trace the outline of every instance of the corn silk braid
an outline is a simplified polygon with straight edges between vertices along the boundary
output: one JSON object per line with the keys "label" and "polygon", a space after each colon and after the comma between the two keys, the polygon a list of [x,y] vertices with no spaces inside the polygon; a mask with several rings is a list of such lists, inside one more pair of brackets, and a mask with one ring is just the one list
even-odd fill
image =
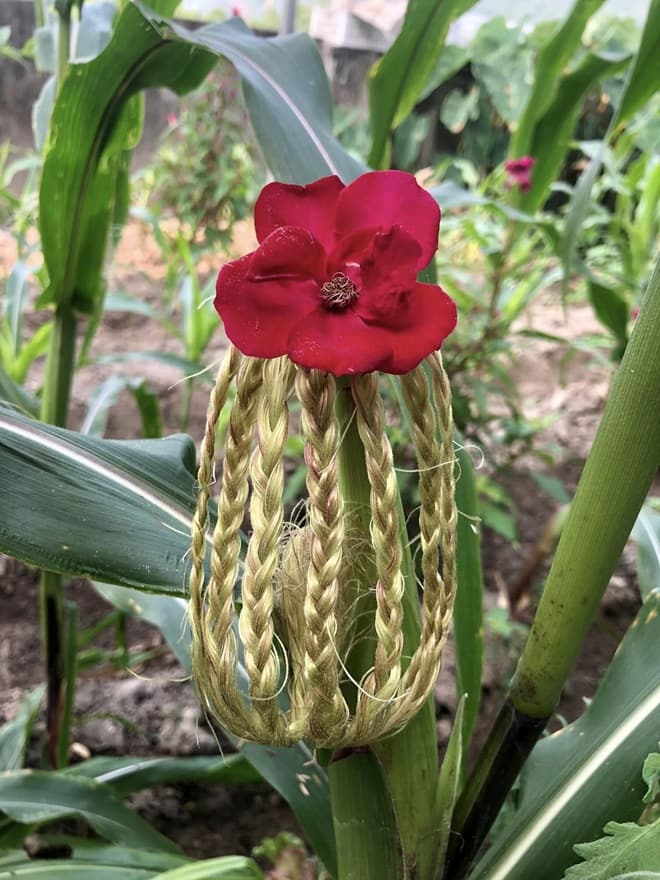
{"label": "corn silk braid", "polygon": [[309,735],[317,744],[336,743],[338,732],[347,729],[349,711],[339,687],[339,670],[337,654],[338,619],[337,614],[345,535],[342,497],[339,490],[338,459],[340,432],[335,410],[336,384],[333,376],[317,370],[305,371],[299,370],[296,379],[296,392],[302,406],[302,430],[306,439],[305,456],[311,537],[310,560],[307,572],[304,605],[305,637],[305,677],[309,685]]}
{"label": "corn silk braid", "polygon": [[[335,412],[336,380],[329,374],[295,368],[287,358],[265,361],[241,357],[232,347],[221,367],[209,405],[206,432],[201,448],[197,508],[193,523],[190,598],[194,674],[205,706],[235,735],[260,742],[286,746],[306,737],[319,746],[362,745],[392,733],[415,715],[433,687],[449,625],[455,592],[455,507],[453,491],[453,446],[450,389],[439,354],[427,359],[431,383],[422,365],[401,378],[405,404],[410,414],[420,476],[420,531],[424,593],[422,635],[408,667],[402,672],[404,583],[399,528],[399,502],[391,448],[385,432],[385,414],[376,373],[353,378],[351,385],[370,484],[371,531],[369,552],[375,561],[376,583],[361,586],[375,591],[374,629],[377,642],[373,666],[360,683],[352,717],[341,691],[341,658],[348,652],[355,622],[346,606],[352,569],[351,537],[346,534],[344,504],[339,487],[338,458],[340,430]],[[288,399],[295,381],[296,394],[301,403],[308,497],[308,523],[285,536],[283,518],[283,452],[288,430]],[[216,425],[234,376],[237,390],[231,405],[216,524],[211,543],[210,578],[204,586],[208,505],[213,475]],[[237,638],[234,620],[234,591],[238,573],[242,524],[251,484],[250,514],[252,529],[243,573]],[[239,686],[238,637],[243,650],[248,689]],[[286,685],[292,707],[286,713],[279,710],[278,694]],[[276,644],[279,637],[288,668],[283,671]],[[442,578],[438,572],[440,549],[442,556]]]}
{"label": "corn silk braid", "polygon": [[370,484],[371,536],[378,580],[375,586],[376,609],[375,616],[375,628],[377,640],[373,671],[363,679],[358,700],[357,715],[362,709],[367,727],[389,712],[391,699],[396,695],[401,678],[401,660],[403,648],[403,610],[404,580],[401,570],[401,550],[399,532],[399,517],[398,488],[391,447],[385,429],[385,413],[382,399],[378,391],[378,373],[370,373],[352,379],[352,391],[357,411],[357,426],[365,451],[365,460]]}
{"label": "corn silk braid", "polygon": [[273,613],[275,598],[273,578],[279,562],[280,541],[283,529],[283,504],[284,482],[283,453],[288,431],[288,413],[287,400],[294,378],[295,368],[287,357],[264,361],[262,391],[259,403],[257,421],[257,444],[252,456],[250,470],[253,489],[250,510],[252,533],[248,546],[242,585],[242,606],[239,618],[239,630],[244,649],[245,664],[248,674],[254,719],[259,729],[259,736],[279,740],[284,736],[284,716],[279,712],[278,693],[280,689],[280,663],[274,645],[274,626]]}
{"label": "corn silk braid", "polygon": [[209,648],[209,631],[205,625],[206,617],[204,606],[204,588],[208,511],[208,507],[214,475],[216,428],[220,414],[227,400],[230,384],[237,372],[241,356],[237,349],[231,345],[221,365],[208,405],[205,432],[200,452],[200,462],[198,472],[198,491],[196,508],[192,528],[191,559],[192,564],[189,580],[193,665],[199,664],[203,669]]}
{"label": "corn silk braid", "polygon": [[[435,412],[423,366],[419,367],[402,377],[401,383],[405,402],[411,418],[413,437],[419,470],[421,563],[423,579],[423,628],[419,646],[413,656],[404,676],[403,687],[406,692],[406,700],[393,706],[392,722],[405,723],[420,707],[427,697],[439,673],[441,654],[450,626],[456,589],[456,542],[455,537],[457,514],[454,495],[454,470],[453,425],[450,387],[439,352],[429,356],[426,361],[432,372]],[[442,578],[438,572],[439,546],[442,551]]]}
{"label": "corn silk braid", "polygon": [[[230,412],[216,526],[213,535],[209,582],[203,596],[205,602],[198,625],[193,606],[191,615],[194,634],[196,624],[206,632],[201,655],[193,650],[193,672],[204,702],[219,719],[229,719],[226,726],[238,736],[250,736],[252,725],[245,701],[237,686],[238,658],[236,637],[233,626],[234,614],[234,587],[237,579],[241,540],[240,532],[249,490],[248,481],[249,456],[255,429],[256,409],[262,385],[262,360],[244,359],[236,377],[236,393]],[[209,425],[206,430],[215,432],[215,425]],[[208,467],[203,459],[199,469]]]}

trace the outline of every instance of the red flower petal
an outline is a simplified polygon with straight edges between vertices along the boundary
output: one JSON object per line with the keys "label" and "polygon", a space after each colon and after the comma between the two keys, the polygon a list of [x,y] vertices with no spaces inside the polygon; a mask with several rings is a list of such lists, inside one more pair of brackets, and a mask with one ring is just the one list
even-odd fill
{"label": "red flower petal", "polygon": [[399,227],[394,227],[386,233],[377,233],[372,240],[371,253],[361,261],[361,293],[355,307],[358,314],[366,320],[384,320],[387,316],[396,321],[398,311],[401,307],[402,294],[406,294],[414,288],[416,283],[416,267],[420,258],[421,246],[404,230]]}
{"label": "red flower petal", "polygon": [[258,280],[282,278],[315,278],[321,285],[327,278],[327,261],[324,249],[311,233],[304,229],[291,226],[277,228],[268,235],[254,253],[249,272],[250,280]]}
{"label": "red flower petal", "polygon": [[418,270],[424,268],[430,261],[437,248],[440,217],[440,209],[431,195],[419,186],[412,175],[399,171],[376,171],[362,175],[345,188],[337,200],[335,226],[337,237],[341,238],[366,229],[386,231],[397,225],[401,227],[421,244],[421,253],[417,266]]}
{"label": "red flower petal", "polygon": [[336,202],[345,186],[337,176],[329,176],[304,186],[274,182],[267,185],[261,192],[255,205],[255,228],[258,241],[262,242],[272,231],[281,226],[290,226],[301,227],[309,230],[328,252],[334,247],[334,225]]}
{"label": "red flower petal", "polygon": [[287,277],[252,279],[251,272],[256,252],[222,266],[218,277],[216,287],[215,307],[223,321],[226,334],[241,352],[252,357],[271,358],[286,354],[289,334],[293,325],[315,309],[319,301],[319,285],[314,279]]}
{"label": "red flower petal", "polygon": [[360,374],[379,369],[393,357],[390,337],[366,327],[357,314],[351,309],[344,312],[331,312],[321,306],[308,315],[294,327],[289,338],[287,353],[293,362],[308,369],[318,369],[337,375]]}
{"label": "red flower petal", "polygon": [[392,356],[378,367],[381,371],[394,374],[403,374],[410,371],[432,352],[438,350],[444,340],[455,329],[457,317],[455,303],[439,286],[417,282],[397,312],[381,323],[369,323],[368,327],[369,337],[378,335],[383,344],[388,340],[392,351]]}

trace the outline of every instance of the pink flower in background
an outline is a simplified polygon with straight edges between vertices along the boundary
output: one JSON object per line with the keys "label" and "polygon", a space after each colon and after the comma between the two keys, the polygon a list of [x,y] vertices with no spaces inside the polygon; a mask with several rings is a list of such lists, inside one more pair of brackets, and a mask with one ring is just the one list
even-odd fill
{"label": "pink flower in background", "polygon": [[523,156],[523,157],[505,162],[505,169],[508,178],[505,184],[507,190],[517,185],[522,192],[526,192],[530,189],[532,181],[531,176],[531,172],[536,163],[536,159],[530,156]]}
{"label": "pink flower in background", "polygon": [[167,115],[167,125],[170,127],[174,127],[177,123],[177,116],[176,114],[172,112]]}
{"label": "pink flower in background", "polygon": [[234,4],[231,8],[231,14],[234,18],[235,17],[241,16],[241,10],[239,6]]}

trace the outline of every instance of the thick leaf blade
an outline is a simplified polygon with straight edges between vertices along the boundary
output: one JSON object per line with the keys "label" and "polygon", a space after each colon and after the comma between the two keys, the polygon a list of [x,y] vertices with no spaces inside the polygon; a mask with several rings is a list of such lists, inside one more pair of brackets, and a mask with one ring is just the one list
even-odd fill
{"label": "thick leaf blade", "polygon": [[[59,91],[52,115],[40,187],[40,226],[42,246],[50,280],[46,301],[64,302],[74,298],[78,305],[87,307],[95,292],[87,285],[81,289],[81,276],[92,285],[100,275],[99,255],[103,254],[113,203],[115,160],[139,138],[140,120],[130,110],[130,99],[143,89],[152,86],[166,86],[180,94],[199,84],[215,61],[208,53],[167,38],[168,30],[143,15],[135,4],[127,4],[118,19],[110,43],[98,57],[88,63],[71,65]],[[90,261],[90,243],[94,259]]]}
{"label": "thick leaf blade", "polygon": [[238,18],[227,22],[212,24],[191,32],[177,25],[172,25],[173,32],[181,38],[226,58],[234,65],[242,78],[247,107],[259,142],[269,167],[278,180],[301,184],[335,173],[347,184],[365,170],[339,143],[332,134],[332,102],[327,79],[319,53],[312,39],[304,34],[266,39],[254,36]]}
{"label": "thick leaf blade", "polygon": [[660,0],[651,0],[643,33],[638,51],[627,81],[618,111],[618,123],[625,122],[640,110],[658,88],[658,60],[660,56]]}
{"label": "thick leaf blade", "polygon": [[133,848],[177,853],[178,848],[122,803],[107,787],[83,778],[68,778],[61,775],[42,771],[14,771],[0,773],[0,809],[16,822],[39,824],[66,816],[77,815],[83,818],[101,835],[112,842]]}
{"label": "thick leaf blade", "polygon": [[383,168],[387,161],[389,132],[406,118],[421,95],[441,52],[451,21],[473,6],[474,0],[412,0],[408,5],[402,28],[397,38],[383,58],[379,60],[370,73],[369,95],[372,141],[369,163],[372,167]]}
{"label": "thick leaf blade", "polygon": [[550,186],[554,182],[564,160],[577,119],[583,96],[592,85],[603,77],[615,73],[628,63],[630,57],[624,53],[614,59],[588,53],[576,69],[562,77],[556,85],[554,98],[544,113],[536,118],[533,133],[530,140],[528,152],[536,159],[529,191],[521,196],[521,205],[524,211],[532,213],[542,205]]}
{"label": "thick leaf blade", "polygon": [[575,861],[573,845],[600,837],[605,823],[611,820],[623,822],[639,818],[644,790],[640,769],[645,758],[657,745],[660,710],[660,665],[657,660],[660,641],[660,592],[655,591],[649,596],[635,622],[626,635],[595,697],[585,713],[578,721],[539,743],[533,751],[521,776],[521,795],[518,809],[469,876],[471,880],[523,880],[537,876],[558,876]]}
{"label": "thick leaf blade", "polygon": [[518,126],[511,140],[509,154],[512,159],[532,153],[532,145],[537,121],[548,109],[552,101],[563,70],[580,44],[581,38],[588,21],[605,0],[576,0],[567,18],[543,47],[539,54],[534,75],[534,84]]}
{"label": "thick leaf blade", "polygon": [[183,595],[190,530],[194,512],[195,452],[191,438],[181,434],[161,440],[117,441],[96,439],[29,420],[0,405],[0,550],[29,563],[71,575],[86,575],[125,585]]}

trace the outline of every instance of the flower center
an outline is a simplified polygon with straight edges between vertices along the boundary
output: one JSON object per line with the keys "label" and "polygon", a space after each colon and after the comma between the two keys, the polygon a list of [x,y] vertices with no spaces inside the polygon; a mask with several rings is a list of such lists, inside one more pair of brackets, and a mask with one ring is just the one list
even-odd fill
{"label": "flower center", "polygon": [[336,272],[329,281],[325,282],[321,288],[321,297],[326,307],[331,310],[342,311],[346,309],[358,298],[359,294],[357,287],[349,277],[342,272]]}

